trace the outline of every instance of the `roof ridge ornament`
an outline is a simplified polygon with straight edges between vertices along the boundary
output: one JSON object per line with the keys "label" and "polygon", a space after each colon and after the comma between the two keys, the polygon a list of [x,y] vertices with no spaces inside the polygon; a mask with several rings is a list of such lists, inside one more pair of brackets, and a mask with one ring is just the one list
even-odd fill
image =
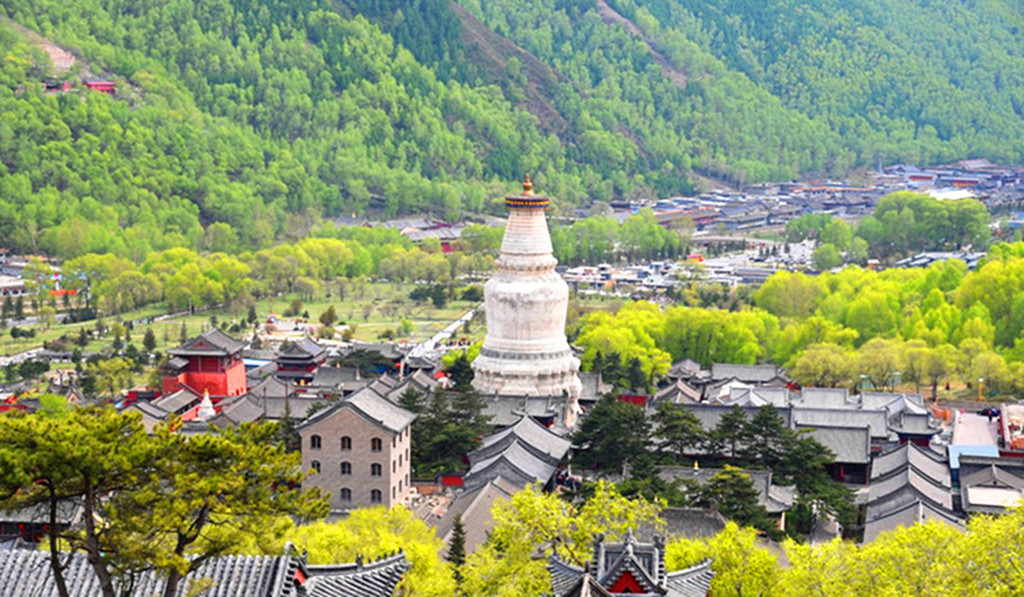
{"label": "roof ridge ornament", "polygon": [[531,196],[534,195],[533,188],[533,184],[529,173],[527,173],[524,180],[523,185],[523,195]]}

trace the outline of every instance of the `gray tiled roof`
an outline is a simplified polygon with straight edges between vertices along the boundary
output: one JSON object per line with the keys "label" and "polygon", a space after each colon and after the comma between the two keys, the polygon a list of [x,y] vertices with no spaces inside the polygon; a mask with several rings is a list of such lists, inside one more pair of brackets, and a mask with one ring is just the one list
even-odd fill
{"label": "gray tiled roof", "polygon": [[[184,578],[179,588],[179,594],[184,595],[208,582],[213,584],[201,594],[219,597],[386,597],[393,594],[396,586],[410,566],[402,552],[367,564],[357,563],[326,566],[307,566],[303,557],[289,555],[277,556],[223,556],[210,559]],[[0,595],[7,597],[57,597],[58,593],[46,552],[22,550],[0,550]],[[92,568],[84,554],[72,555],[64,572],[71,597],[97,597],[102,594]],[[164,587],[164,579],[154,571],[146,571],[136,577],[134,586],[129,594],[133,597],[147,597],[160,594]]]}
{"label": "gray tiled roof", "polygon": [[148,401],[140,400],[125,408],[126,411],[133,409],[137,410],[145,416],[161,420],[165,419],[170,412]]}
{"label": "gray tiled roof", "polygon": [[523,416],[516,424],[483,438],[480,447],[469,456],[471,461],[487,458],[514,441],[523,443],[552,462],[556,463],[562,459],[568,451],[571,445],[571,441],[552,432],[529,416]]}
{"label": "gray tiled roof", "polygon": [[666,525],[666,533],[669,537],[693,539],[709,538],[714,536],[724,529],[727,520],[716,511],[691,508],[675,508],[669,507],[662,510],[661,517]]}
{"label": "gray tiled roof", "polygon": [[291,343],[278,352],[278,356],[299,357],[317,358],[326,355],[326,349],[314,340],[308,337],[304,337]]}
{"label": "gray tiled roof", "polygon": [[758,388],[736,387],[732,387],[730,391],[728,399],[722,402],[728,405],[753,406],[758,407],[771,404],[777,407],[784,407],[790,405],[792,396],[790,392],[786,387],[778,388],[762,387]]}
{"label": "gray tiled roof", "polygon": [[825,426],[834,427],[869,427],[872,438],[886,439],[889,435],[887,414],[882,410],[861,410],[843,409],[809,408],[805,406],[794,406],[792,410],[793,421],[797,425],[809,427]]}
{"label": "gray tiled roof", "polygon": [[711,560],[706,558],[703,562],[680,571],[670,572],[667,576],[668,595],[675,597],[705,597],[709,594],[710,586],[714,576],[711,566]]}
{"label": "gray tiled roof", "polygon": [[533,482],[547,483],[557,470],[557,465],[535,454],[518,442],[512,442],[502,451],[483,460],[474,461],[472,453],[470,456],[471,467],[464,477],[464,483],[467,489],[474,487],[491,480],[498,476],[507,477],[508,481],[524,485]]}
{"label": "gray tiled roof", "polygon": [[391,555],[367,564],[360,563],[324,566],[308,566],[310,577],[305,587],[308,597],[387,597],[393,595],[396,587],[411,566],[402,552]]}
{"label": "gray tiled roof", "polygon": [[807,429],[807,434],[835,454],[835,462],[842,463],[848,463],[867,464],[870,460],[870,431],[867,426],[859,427],[837,427],[820,425],[816,426],[808,426],[797,424],[796,429]]}
{"label": "gray tiled roof", "polygon": [[204,332],[198,336],[187,341],[178,347],[168,350],[168,354],[175,356],[203,355],[210,356],[225,356],[241,352],[246,347],[246,342],[233,338],[216,327]]}
{"label": "gray tiled roof", "polygon": [[537,417],[553,417],[557,419],[564,405],[564,400],[560,397],[556,398],[548,397],[489,396],[485,396],[483,414],[490,418],[490,423],[495,426],[502,427],[514,424],[525,414]]}
{"label": "gray tiled roof", "polygon": [[227,399],[220,404],[221,409],[217,416],[210,420],[210,423],[216,425],[221,422],[234,425],[247,422],[254,422],[264,417],[264,411],[257,399],[247,394],[233,399]]}
{"label": "gray tiled roof", "polygon": [[780,372],[777,366],[773,365],[746,365],[714,363],[711,368],[712,379],[719,380],[734,378],[740,381],[751,383],[767,382],[779,376]]}
{"label": "gray tiled roof", "polygon": [[[179,588],[179,594],[186,594],[201,579],[211,580],[219,597],[245,597],[298,596],[294,578],[296,560],[288,556],[224,556],[210,560],[185,578]],[[7,597],[57,597],[58,593],[46,552],[17,550],[0,552],[0,595]],[[71,557],[64,574],[71,597],[92,597],[102,595],[92,567],[82,553]],[[139,575],[131,595],[141,597],[159,594],[163,588],[163,579],[151,571]]]}
{"label": "gray tiled roof", "polygon": [[846,388],[822,388],[806,387],[801,389],[801,399],[804,406],[820,408],[852,408],[854,405]]}
{"label": "gray tiled roof", "polygon": [[295,386],[282,380],[275,376],[271,375],[261,380],[257,383],[249,387],[248,393],[257,398],[283,398],[293,391]]}
{"label": "gray tiled roof", "polygon": [[402,431],[415,420],[416,415],[387,400],[374,392],[364,389],[344,399],[344,403],[349,404],[384,427],[394,432]]}
{"label": "gray tiled roof", "polygon": [[[351,367],[347,367],[321,366],[315,371],[312,385],[324,387],[328,387],[347,382],[354,382],[360,380],[360,376],[357,368]],[[364,383],[368,384],[371,380],[367,379]]]}
{"label": "gray tiled roof", "polygon": [[160,397],[153,401],[152,404],[162,410],[173,413],[198,403],[202,398],[201,394],[197,394],[188,389],[182,389],[175,392]]}
{"label": "gray tiled roof", "polygon": [[496,500],[510,498],[522,488],[509,482],[498,476],[477,488],[459,493],[450,505],[447,511],[437,524],[436,532],[445,544],[446,551],[456,517],[461,517],[465,531],[465,546],[467,553],[471,553],[484,543],[493,527],[493,507]]}
{"label": "gray tiled roof", "polygon": [[935,521],[949,525],[959,530],[964,531],[963,520],[957,517],[948,511],[935,507],[923,500],[914,500],[901,507],[876,518],[869,519],[865,525],[863,539],[865,543],[873,541],[881,533],[901,527],[907,527],[920,522]]}
{"label": "gray tiled roof", "polygon": [[[885,478],[874,480],[870,483],[868,505],[876,505],[885,502],[897,502],[901,503],[907,500],[909,496],[915,496],[926,499],[935,505],[950,511],[952,510],[952,496],[947,477],[941,485],[912,466],[908,466],[903,469]],[[885,509],[885,505],[878,508]]]}
{"label": "gray tiled roof", "polygon": [[1002,487],[1008,487],[1018,489],[1024,489],[1024,478],[1009,472],[997,464],[993,463],[988,467],[973,471],[966,475],[962,475],[960,480],[961,486],[976,485],[984,485]]}
{"label": "gray tiled roof", "polygon": [[553,557],[549,558],[548,567],[550,574],[553,594],[557,597],[561,597],[569,593],[576,585],[578,579],[584,575],[586,571],[582,568],[568,563],[557,557]]}
{"label": "gray tiled roof", "polygon": [[[38,504],[11,510],[0,510],[0,522],[11,523],[49,523],[49,504]],[[67,499],[57,502],[57,523],[62,524],[69,524],[80,519],[82,511],[82,502],[78,499]]]}
{"label": "gray tiled roof", "polygon": [[890,424],[890,429],[897,433],[913,435],[925,435],[930,436],[940,433],[941,429],[932,425],[929,413],[916,413],[904,411],[897,414]]}
{"label": "gray tiled roof", "polygon": [[601,586],[599,582],[587,572],[584,572],[572,586],[559,595],[562,597],[615,597],[608,590]]}
{"label": "gray tiled roof", "polygon": [[302,429],[329,417],[340,409],[348,407],[354,409],[368,419],[380,426],[394,433],[400,432],[415,420],[416,415],[390,402],[369,388],[364,388],[354,394],[338,401],[331,406],[315,413],[297,427],[297,429]]}
{"label": "gray tiled roof", "polygon": [[678,404],[686,402],[695,403],[699,401],[701,397],[701,391],[692,387],[685,381],[681,379],[658,391],[653,398],[653,402],[659,402],[664,400],[668,400],[674,404]]}
{"label": "gray tiled roof", "polygon": [[909,442],[889,452],[876,456],[872,463],[871,478],[873,482],[896,472],[902,471],[909,466],[915,469],[938,485],[951,486],[951,477],[947,458],[933,451]]}

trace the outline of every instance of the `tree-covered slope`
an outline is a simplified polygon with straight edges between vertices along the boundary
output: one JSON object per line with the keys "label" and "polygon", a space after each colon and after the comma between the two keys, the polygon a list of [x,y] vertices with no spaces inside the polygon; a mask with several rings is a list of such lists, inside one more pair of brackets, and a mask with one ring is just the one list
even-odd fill
{"label": "tree-covered slope", "polygon": [[[594,199],[685,193],[694,189],[694,174],[735,182],[843,173],[878,160],[934,162],[977,156],[1017,162],[1024,156],[1023,96],[1019,6],[1006,1],[909,3],[903,0],[720,2],[689,0],[510,0],[506,2],[397,0],[75,0],[0,0],[0,53],[0,239],[19,250],[43,250],[66,256],[101,250],[138,258],[151,250],[179,245],[201,248],[212,243],[206,230],[214,221],[229,224],[240,249],[262,247],[281,237],[297,237],[317,215],[352,214],[374,207],[390,214],[427,211],[453,218],[468,210],[484,210],[527,171],[565,208]],[[45,94],[39,84],[52,76],[78,81],[81,73],[54,71],[28,30],[73,51],[93,74],[118,82],[116,98],[74,88],[65,94]]]}
{"label": "tree-covered slope", "polygon": [[1024,5],[1005,0],[911,2],[906,0],[776,0],[752,3],[743,0],[608,0],[638,22],[652,22],[692,40],[784,102],[787,106],[820,121],[842,136],[844,146],[855,152],[856,163],[902,160],[933,163],[975,156],[1018,162],[1024,157],[1024,44],[1019,32],[1024,19]]}

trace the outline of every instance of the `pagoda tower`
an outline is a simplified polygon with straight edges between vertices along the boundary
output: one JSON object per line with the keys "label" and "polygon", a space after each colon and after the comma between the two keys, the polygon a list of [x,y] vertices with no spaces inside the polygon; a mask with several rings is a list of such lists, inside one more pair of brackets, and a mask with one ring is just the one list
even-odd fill
{"label": "pagoda tower", "polygon": [[534,194],[532,182],[527,174],[521,194],[508,196],[505,205],[510,211],[495,272],[486,283],[484,291],[487,331],[479,356],[472,364],[475,374],[473,384],[483,394],[522,397],[562,397],[566,399],[565,422],[570,427],[574,421],[582,386],[578,376],[579,362],[570,349],[564,332],[568,302],[568,285],[555,270],[556,265],[545,215],[550,198]]}

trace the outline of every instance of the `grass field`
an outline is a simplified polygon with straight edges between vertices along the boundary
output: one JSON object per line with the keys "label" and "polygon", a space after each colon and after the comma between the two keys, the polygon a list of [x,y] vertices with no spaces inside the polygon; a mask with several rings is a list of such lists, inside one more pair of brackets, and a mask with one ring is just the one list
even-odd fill
{"label": "grass field", "polygon": [[[339,321],[334,325],[338,338],[347,325],[354,329],[353,339],[363,341],[377,341],[386,330],[394,331],[395,337],[417,342],[428,338],[474,307],[478,303],[458,300],[450,301],[444,308],[435,308],[429,301],[417,303],[407,297],[413,286],[384,283],[365,283],[346,293],[344,298],[319,296],[310,301],[303,301],[301,312],[309,313],[306,326],[320,327],[319,317],[329,306],[334,305]],[[247,306],[234,309],[220,308],[182,315],[146,324],[136,324],[130,334],[131,341],[140,348],[147,327],[153,329],[157,343],[156,350],[163,351],[180,343],[183,325],[185,336],[191,337],[211,327],[213,321],[239,325],[240,329],[231,333],[237,337],[251,337],[254,328],[246,322]],[[43,341],[52,341],[66,335],[71,341],[78,337],[82,328],[91,332],[96,330],[96,320],[71,324],[59,324],[47,329],[40,325],[28,327],[36,331],[36,337],[14,339],[6,329],[0,337],[0,355],[8,356],[43,346]],[[167,305],[157,302],[141,309],[102,318],[109,330],[101,337],[93,337],[82,352],[97,352],[112,342],[113,335],[109,328],[115,322],[135,321],[167,314]],[[271,313],[282,315],[287,312],[298,294],[261,299],[254,305],[261,330]],[[457,335],[471,338],[483,338],[482,323],[471,325],[472,332]],[[288,329],[297,317],[286,317],[277,327]],[[67,345],[68,351],[77,346],[72,342]]]}

